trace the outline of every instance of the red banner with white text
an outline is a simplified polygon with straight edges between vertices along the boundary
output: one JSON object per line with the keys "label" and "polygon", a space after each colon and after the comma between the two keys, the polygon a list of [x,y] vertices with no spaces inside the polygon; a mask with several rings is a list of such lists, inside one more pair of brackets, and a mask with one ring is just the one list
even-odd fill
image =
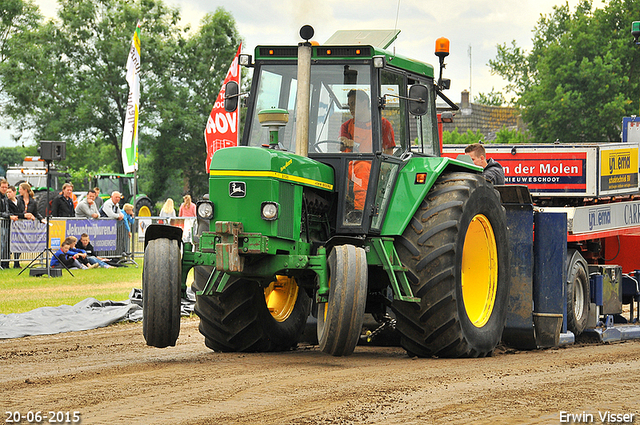
{"label": "red banner with white text", "polygon": [[219,94],[213,107],[208,120],[204,134],[207,154],[206,163],[206,170],[209,170],[211,159],[215,151],[222,148],[238,145],[239,117],[239,107],[233,112],[226,112],[224,109],[225,87],[228,81],[236,81],[240,87],[240,75],[239,56],[242,46],[240,45],[236,55],[229,69]]}

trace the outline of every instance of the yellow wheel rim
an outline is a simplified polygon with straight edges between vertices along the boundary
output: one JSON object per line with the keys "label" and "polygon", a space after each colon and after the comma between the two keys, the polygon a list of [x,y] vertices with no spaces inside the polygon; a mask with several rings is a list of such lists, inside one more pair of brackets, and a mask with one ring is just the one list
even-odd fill
{"label": "yellow wheel rim", "polygon": [[151,212],[148,206],[142,206],[138,212],[137,216],[142,217],[151,217]]}
{"label": "yellow wheel rim", "polygon": [[[318,306],[319,309],[322,309],[323,323],[326,323],[327,317],[327,315],[329,304],[328,300],[327,302],[323,303],[319,303]],[[331,285],[331,279],[329,276],[328,282],[328,286],[330,289]]]}
{"label": "yellow wheel rim", "polygon": [[488,322],[495,305],[498,276],[498,270],[497,249],[494,232],[488,219],[483,214],[478,214],[472,220],[467,231],[464,243],[462,262],[461,278],[463,301],[468,318],[474,326],[481,328]]}
{"label": "yellow wheel rim", "polygon": [[285,321],[292,314],[297,298],[299,289],[297,283],[294,278],[285,276],[278,275],[275,280],[266,288],[264,290],[266,304],[269,311],[272,316],[276,321],[281,322]]}

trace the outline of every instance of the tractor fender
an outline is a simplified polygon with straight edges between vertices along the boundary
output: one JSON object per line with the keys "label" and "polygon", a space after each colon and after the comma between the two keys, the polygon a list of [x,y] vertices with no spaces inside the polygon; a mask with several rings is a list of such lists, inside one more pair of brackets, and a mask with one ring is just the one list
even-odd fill
{"label": "tractor fender", "polygon": [[183,230],[179,227],[169,225],[159,224],[152,224],[145,230],[145,237],[144,246],[145,250],[150,241],[158,239],[165,238],[170,240],[174,240],[178,241],[178,244],[181,248],[182,242],[182,236]]}
{"label": "tractor fender", "polygon": [[[481,168],[468,163],[444,157],[412,157],[400,171],[395,189],[394,189],[385,219],[381,229],[381,235],[388,236],[400,236],[409,225],[413,216],[435,182],[442,174],[456,172],[465,172],[475,174],[481,174]],[[427,183],[418,185],[414,183],[416,173],[427,173]]]}

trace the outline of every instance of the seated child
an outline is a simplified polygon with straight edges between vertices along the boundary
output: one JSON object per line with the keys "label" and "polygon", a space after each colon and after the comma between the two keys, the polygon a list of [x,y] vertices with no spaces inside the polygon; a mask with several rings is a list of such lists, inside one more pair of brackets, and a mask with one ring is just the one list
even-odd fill
{"label": "seated child", "polygon": [[[107,268],[113,268],[109,264],[105,263],[103,259],[94,255],[93,254],[93,248],[89,241],[89,237],[86,233],[81,235],[81,240],[86,237],[85,242],[81,244],[82,247],[77,247],[78,241],[74,236],[69,236],[67,239],[71,245],[70,252],[74,253],[79,255],[78,258],[80,262],[86,265],[89,264],[89,268],[94,268],[98,267]],[[85,246],[90,247],[90,251],[81,248]]]}
{"label": "seated child", "polygon": [[88,267],[84,265],[79,262],[76,256],[77,254],[70,253],[71,243],[66,239],[61,245],[59,250],[55,253],[51,259],[51,268],[59,268],[63,267],[63,264],[68,268],[88,269]]}

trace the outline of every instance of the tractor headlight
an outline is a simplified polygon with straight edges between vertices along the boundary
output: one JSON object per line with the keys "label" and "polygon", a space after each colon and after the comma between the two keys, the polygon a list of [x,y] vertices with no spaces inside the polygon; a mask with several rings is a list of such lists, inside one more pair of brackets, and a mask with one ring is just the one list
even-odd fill
{"label": "tractor headlight", "polygon": [[278,204],[274,202],[263,202],[261,206],[261,215],[264,220],[271,221],[278,219]]}
{"label": "tractor headlight", "polygon": [[385,56],[374,56],[373,59],[373,64],[374,68],[376,68],[380,69],[385,67],[386,63],[386,61]]}
{"label": "tractor headlight", "polygon": [[206,220],[210,220],[213,218],[214,212],[214,208],[213,204],[209,201],[201,201],[197,203],[197,215],[202,219]]}

